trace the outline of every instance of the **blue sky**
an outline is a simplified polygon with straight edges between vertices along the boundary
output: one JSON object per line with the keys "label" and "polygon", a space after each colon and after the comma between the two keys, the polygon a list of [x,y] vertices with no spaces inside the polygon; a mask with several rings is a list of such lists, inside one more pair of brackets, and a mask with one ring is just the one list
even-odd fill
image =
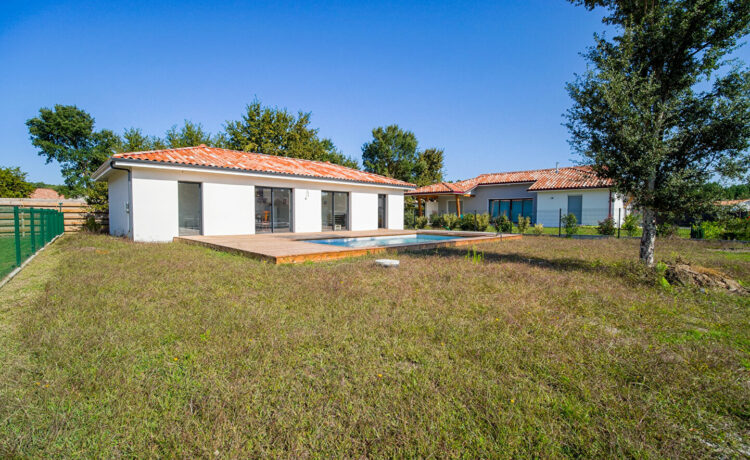
{"label": "blue sky", "polygon": [[[219,131],[227,120],[240,118],[245,105],[257,96],[263,104],[313,112],[312,124],[346,154],[360,158],[362,144],[370,140],[373,127],[396,123],[416,134],[422,148],[444,147],[447,179],[463,179],[482,173],[569,165],[575,158],[568,145],[562,114],[571,105],[564,84],[586,68],[579,53],[592,43],[592,33],[603,30],[599,15],[561,0],[538,0],[479,2],[213,2],[186,1],[174,2],[43,2],[4,0],[0,9],[0,166],[20,166],[32,180],[62,183],[57,164],[46,165],[30,143],[24,122],[44,106],[73,103],[94,115],[98,128],[109,128],[119,133],[131,126],[157,136],[185,119],[201,123],[210,132]],[[737,54],[747,62],[750,56],[746,46]]]}

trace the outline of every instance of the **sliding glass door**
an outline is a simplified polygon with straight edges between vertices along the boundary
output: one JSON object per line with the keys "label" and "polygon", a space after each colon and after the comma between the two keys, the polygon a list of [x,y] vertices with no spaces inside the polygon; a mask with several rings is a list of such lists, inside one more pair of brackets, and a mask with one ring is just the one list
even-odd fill
{"label": "sliding glass door", "polygon": [[523,217],[530,217],[533,221],[533,199],[493,199],[489,201],[489,210],[491,218],[496,218],[501,215],[505,215],[512,221],[517,224],[519,214]]}
{"label": "sliding glass door", "polygon": [[292,232],[292,189],[283,188],[255,187],[255,227],[256,233],[265,233]]}
{"label": "sliding glass door", "polygon": [[322,191],[321,208],[322,227],[323,231],[329,231],[348,230],[349,204],[349,196],[347,192],[340,192]]}
{"label": "sliding glass door", "polygon": [[178,234],[181,236],[198,235],[202,234],[202,219],[201,184],[190,182],[178,182]]}

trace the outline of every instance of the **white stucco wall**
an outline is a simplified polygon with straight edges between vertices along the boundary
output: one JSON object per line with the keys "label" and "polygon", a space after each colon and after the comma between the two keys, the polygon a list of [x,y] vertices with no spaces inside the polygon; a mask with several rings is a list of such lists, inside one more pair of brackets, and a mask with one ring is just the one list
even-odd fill
{"label": "white stucco wall", "polygon": [[254,209],[255,203],[254,186],[248,184],[226,183],[226,177],[223,182],[203,182],[202,191],[203,235],[226,235],[253,234],[255,230]]}
{"label": "white stucco wall", "polygon": [[133,227],[133,239],[137,241],[154,242],[162,242],[171,241],[178,233],[178,191],[177,180],[171,179],[164,174],[157,171],[133,169],[131,177],[132,199],[131,207]]}
{"label": "white stucco wall", "polygon": [[293,218],[294,231],[298,233],[305,232],[318,232],[322,231],[321,211],[321,189],[299,188],[295,188],[293,199]]}
{"label": "white stucco wall", "polygon": [[[256,176],[218,172],[171,168],[158,169],[132,166],[132,201],[131,205],[133,237],[136,241],[161,242],[172,241],[178,234],[178,181],[202,183],[202,222],[204,235],[253,234],[255,229],[254,208],[256,186],[292,188],[293,226],[295,232],[321,232],[321,190],[349,192],[350,206],[349,225],[352,230],[377,230],[377,194],[387,194],[387,224],[390,229],[403,229],[403,191],[369,185],[301,180],[282,177]],[[111,174],[110,192],[115,198],[114,202],[122,202],[120,179]],[[113,207],[114,214],[110,217],[117,222],[122,218]]]}
{"label": "white stucco wall", "polygon": [[[542,224],[547,227],[558,227],[560,208],[564,217],[568,212],[568,196],[573,196],[578,195],[582,196],[582,217],[580,225],[596,225],[602,220],[606,219],[610,212],[610,194],[609,189],[594,189],[590,190],[573,190],[542,192],[537,192],[537,222]],[[615,218],[618,210],[614,209],[614,216]]]}
{"label": "white stucco wall", "polygon": [[[404,196],[402,192],[396,193],[390,192],[387,196],[386,212],[387,216],[387,229],[402,230],[404,227]],[[377,211],[377,201],[376,203],[376,213]]]}
{"label": "white stucco wall", "polygon": [[117,170],[112,173],[109,179],[108,197],[109,199],[109,231],[110,235],[119,236],[129,236],[130,221],[129,208],[129,203],[130,199],[129,195],[128,172]]}
{"label": "white stucco wall", "polygon": [[377,202],[378,194],[365,192],[350,192],[350,220],[351,230],[355,231],[360,230],[369,230],[378,228],[377,215]]}

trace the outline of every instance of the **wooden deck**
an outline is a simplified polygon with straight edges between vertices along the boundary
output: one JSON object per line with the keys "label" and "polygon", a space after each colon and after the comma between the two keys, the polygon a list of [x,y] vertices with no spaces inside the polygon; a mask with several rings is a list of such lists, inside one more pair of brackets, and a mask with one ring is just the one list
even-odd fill
{"label": "wooden deck", "polygon": [[[451,231],[409,230],[379,230],[375,231],[349,231],[306,233],[288,233],[216,236],[188,236],[176,237],[174,241],[210,247],[217,250],[240,254],[245,256],[278,264],[328,260],[383,252],[394,249],[427,249],[442,247],[462,246],[509,239],[520,239],[522,235]],[[416,233],[463,237],[459,239],[425,243],[366,248],[352,248],[314,243],[300,240],[405,235]]]}

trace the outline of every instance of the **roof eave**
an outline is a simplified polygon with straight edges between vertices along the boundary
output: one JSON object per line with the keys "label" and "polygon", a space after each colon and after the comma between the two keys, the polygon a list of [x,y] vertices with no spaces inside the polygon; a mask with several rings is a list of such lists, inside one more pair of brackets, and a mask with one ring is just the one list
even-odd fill
{"label": "roof eave", "polygon": [[[129,158],[113,158],[105,163],[108,169],[111,169],[111,164],[120,165],[154,165],[166,167],[178,167],[201,170],[225,171],[238,173],[264,175],[274,177],[287,177],[300,179],[332,181],[336,182],[395,188],[404,189],[414,189],[416,185],[407,183],[401,184],[394,184],[335,178],[330,177],[283,173],[216,166],[202,165],[197,165],[148,160],[141,160]],[[105,177],[103,172],[101,178]],[[99,178],[94,179],[99,181]]]}

